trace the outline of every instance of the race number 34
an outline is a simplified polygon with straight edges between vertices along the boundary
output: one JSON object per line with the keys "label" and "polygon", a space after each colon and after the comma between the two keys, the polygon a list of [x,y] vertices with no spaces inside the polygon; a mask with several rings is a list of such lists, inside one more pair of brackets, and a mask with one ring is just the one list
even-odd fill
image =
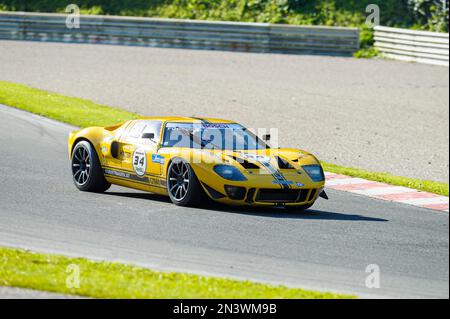
{"label": "race number 34", "polygon": [[147,163],[146,154],[144,150],[140,149],[136,149],[134,153],[133,154],[133,168],[137,175],[140,176],[144,176],[146,172]]}

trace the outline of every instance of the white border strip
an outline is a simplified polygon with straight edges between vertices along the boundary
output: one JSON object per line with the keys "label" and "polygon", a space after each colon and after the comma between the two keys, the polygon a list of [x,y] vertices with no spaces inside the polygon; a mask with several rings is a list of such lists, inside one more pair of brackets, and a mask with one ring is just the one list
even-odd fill
{"label": "white border strip", "polygon": [[[449,197],[434,194],[400,186],[394,186],[378,182],[333,173],[325,172],[325,175],[327,179],[325,187],[341,191],[344,191],[361,195],[388,201],[411,205],[443,212],[449,212]],[[357,186],[361,184],[361,188]]]}

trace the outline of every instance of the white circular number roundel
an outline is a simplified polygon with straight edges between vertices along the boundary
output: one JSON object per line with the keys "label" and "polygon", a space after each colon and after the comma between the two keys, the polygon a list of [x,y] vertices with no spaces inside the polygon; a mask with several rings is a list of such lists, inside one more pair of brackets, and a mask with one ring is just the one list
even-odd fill
{"label": "white circular number roundel", "polygon": [[140,176],[144,176],[146,171],[147,163],[146,154],[144,150],[140,149],[136,149],[133,154],[133,168],[137,175]]}

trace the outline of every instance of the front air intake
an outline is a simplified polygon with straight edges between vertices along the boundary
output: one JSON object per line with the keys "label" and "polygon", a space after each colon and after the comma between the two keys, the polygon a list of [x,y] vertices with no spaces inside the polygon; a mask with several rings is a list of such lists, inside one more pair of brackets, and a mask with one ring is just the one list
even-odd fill
{"label": "front air intake", "polygon": [[259,202],[272,202],[283,203],[302,202],[306,201],[309,190],[307,189],[296,190],[292,189],[260,189],[257,196],[256,201]]}

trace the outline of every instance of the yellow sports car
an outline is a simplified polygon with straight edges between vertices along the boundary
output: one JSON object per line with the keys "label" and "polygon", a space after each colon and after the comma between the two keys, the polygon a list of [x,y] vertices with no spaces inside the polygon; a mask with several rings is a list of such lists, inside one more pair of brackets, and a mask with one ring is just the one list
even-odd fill
{"label": "yellow sports car", "polygon": [[205,118],[169,117],[152,118],[132,120],[110,127],[91,127],[70,133],[68,144],[73,180],[77,188],[82,191],[104,192],[113,184],[169,196],[172,202],[181,206],[196,206],[202,204],[208,198],[224,204],[241,205],[281,206],[306,209],[312,206],[319,196],[327,198],[324,190],[325,178],[323,170],[318,160],[312,154],[296,149],[271,148],[267,143],[270,139],[269,134],[259,138],[248,129],[237,123],[225,120]]}

